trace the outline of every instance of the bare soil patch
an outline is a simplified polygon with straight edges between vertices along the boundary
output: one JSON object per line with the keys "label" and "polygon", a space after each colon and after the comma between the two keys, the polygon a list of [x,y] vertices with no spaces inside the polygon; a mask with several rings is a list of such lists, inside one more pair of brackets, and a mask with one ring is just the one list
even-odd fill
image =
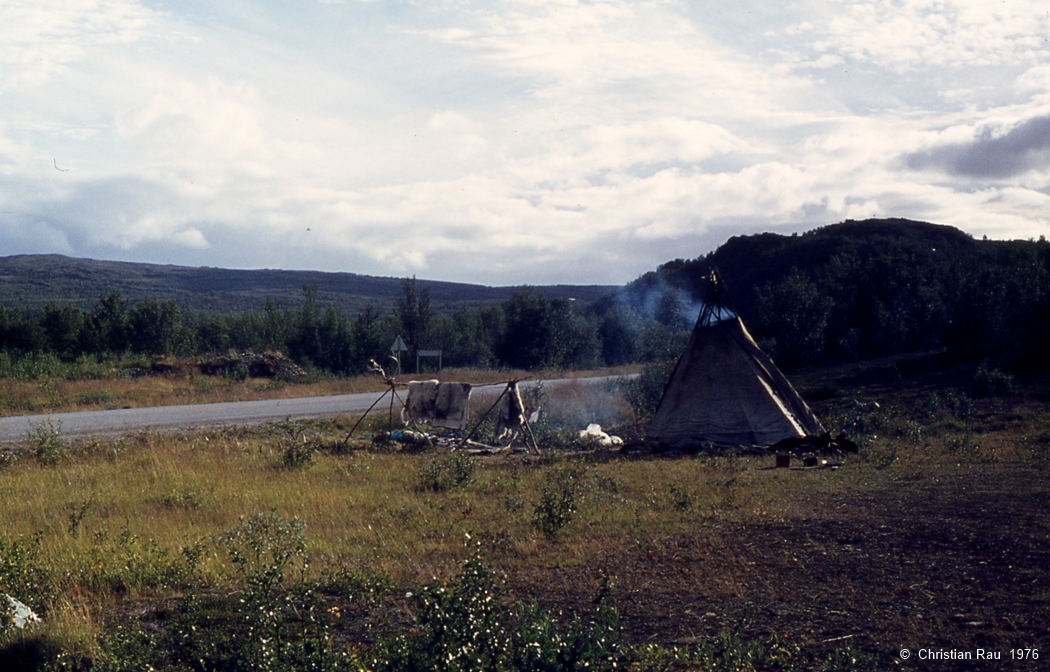
{"label": "bare soil patch", "polygon": [[[871,488],[812,501],[812,517],[799,523],[717,522],[699,525],[695,532],[637,546],[615,549],[580,566],[554,568],[546,573],[511,578],[518,592],[537,594],[541,602],[576,613],[591,608],[597,587],[594,577],[606,573],[615,584],[612,600],[622,608],[624,635],[632,641],[685,644],[716,635],[744,613],[750,617],[749,634],[779,633],[809,649],[814,660],[848,642],[879,659],[881,668],[893,664],[902,648],[973,651],[979,647],[1001,652],[1010,666],[1009,648],[1046,648],[1050,626],[1050,481],[1044,468],[1013,465],[946,466],[913,479],[886,479]],[[972,663],[933,663],[911,660],[916,669],[972,669]],[[1039,663],[1016,663],[1016,669],[1038,669]]]}

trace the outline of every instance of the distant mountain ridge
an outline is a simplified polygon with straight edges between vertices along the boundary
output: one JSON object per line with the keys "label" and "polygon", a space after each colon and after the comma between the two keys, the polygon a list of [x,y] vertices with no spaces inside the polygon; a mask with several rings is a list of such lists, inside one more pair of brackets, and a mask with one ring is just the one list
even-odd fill
{"label": "distant mountain ridge", "polygon": [[[37,311],[50,302],[74,304],[84,308],[94,305],[102,295],[117,292],[133,302],[152,297],[162,300],[173,299],[182,307],[204,311],[243,311],[262,307],[268,296],[284,305],[295,305],[302,301],[303,287],[316,287],[320,305],[335,305],[353,314],[370,303],[385,312],[402,293],[402,278],[368,276],[351,273],[287,270],[242,270],[94,260],[49,254],[0,256],[0,305]],[[432,303],[438,311],[449,311],[460,305],[472,306],[505,301],[522,286],[495,287],[418,279],[417,290],[429,289]],[[587,304],[615,291],[619,287],[598,285],[546,285],[532,288],[550,298],[573,298]]]}

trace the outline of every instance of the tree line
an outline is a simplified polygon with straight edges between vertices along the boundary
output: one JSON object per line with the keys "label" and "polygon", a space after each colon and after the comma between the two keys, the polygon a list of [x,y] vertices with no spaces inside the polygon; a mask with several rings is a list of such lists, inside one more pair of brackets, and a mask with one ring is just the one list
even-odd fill
{"label": "tree line", "polygon": [[439,313],[414,278],[403,279],[401,294],[386,314],[372,304],[350,316],[334,305],[320,305],[315,288],[305,288],[300,302],[289,307],[269,297],[260,308],[241,312],[202,312],[184,308],[172,300],[148,299],[132,303],[116,292],[103,296],[89,309],[52,303],[36,314],[20,308],[0,308],[0,354],[50,353],[64,360],[125,355],[199,356],[230,351],[281,351],[306,366],[342,376],[363,372],[369,359],[385,361],[396,335],[403,336],[413,359],[415,349],[441,349],[445,366],[526,369],[575,369],[672,360],[679,354],[698,313],[710,267],[719,267],[737,309],[760,345],[783,367],[844,362],[941,347],[964,361],[988,360],[1001,367],[1050,369],[1050,244],[1046,241],[980,241],[949,227],[898,220],[871,220],[828,226],[795,237],[770,234],[734,237],[714,252],[694,259],[671,261],[629,283],[621,291],[585,305],[563,298],[550,298],[526,286],[505,301]]}
{"label": "tree line", "polygon": [[583,307],[568,299],[547,297],[527,286],[502,303],[472,307],[459,307],[449,314],[439,314],[431,304],[429,292],[412,278],[403,280],[403,292],[387,315],[371,305],[351,316],[338,307],[319,305],[316,288],[306,287],[298,306],[281,305],[271,297],[258,309],[239,312],[200,312],[181,307],[173,300],[146,299],[133,303],[115,292],[101,297],[91,308],[51,303],[35,314],[20,308],[0,308],[0,351],[16,355],[47,353],[65,360],[141,355],[187,357],[238,351],[281,351],[303,365],[342,376],[365,372],[368,360],[387,361],[394,340],[399,334],[410,348],[410,360],[416,349],[441,349],[444,366],[532,369],[558,368],[579,369],[651,360],[669,356],[669,344],[682,342],[681,324],[648,319],[611,296]]}

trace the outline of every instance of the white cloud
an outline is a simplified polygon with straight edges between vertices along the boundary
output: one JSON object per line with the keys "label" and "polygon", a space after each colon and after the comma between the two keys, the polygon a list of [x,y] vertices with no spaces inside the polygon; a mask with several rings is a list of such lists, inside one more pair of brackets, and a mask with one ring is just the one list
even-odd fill
{"label": "white cloud", "polygon": [[1046,37],[1050,31],[1050,20],[1044,4],[1033,1],[989,2],[981,0],[848,0],[837,4],[838,12],[813,32],[816,39],[812,45],[817,52],[833,52],[857,62],[869,62],[898,71],[926,70],[937,67],[960,69],[987,66],[1020,66],[1046,58]]}
{"label": "white cloud", "polygon": [[971,143],[987,128],[1001,135],[1050,114],[1046,11],[1031,3],[901,1],[755,4],[753,10],[698,8],[687,2],[606,0],[460,2],[421,6],[321,1],[286,8],[231,3],[198,14],[175,5],[163,13],[130,0],[68,0],[0,6],[0,91],[6,110],[0,125],[0,210],[17,213],[18,223],[45,222],[39,236],[14,235],[0,215],[0,239],[11,252],[48,248],[69,253],[218,265],[317,268],[495,283],[622,282],[673,257],[702,255],[731,233],[816,225],[869,216],[907,216],[966,227],[971,232],[1027,237],[1046,223],[1047,172],[1026,152],[1023,132],[1010,136],[1025,158],[1024,171],[994,180],[909,168],[905,157]]}

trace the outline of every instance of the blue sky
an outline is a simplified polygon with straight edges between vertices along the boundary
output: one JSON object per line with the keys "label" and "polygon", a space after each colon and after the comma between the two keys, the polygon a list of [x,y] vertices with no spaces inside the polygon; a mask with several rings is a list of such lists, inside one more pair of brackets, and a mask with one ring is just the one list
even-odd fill
{"label": "blue sky", "polygon": [[905,217],[956,226],[980,238],[1032,238],[1050,233],[1050,11],[1046,2],[921,0],[676,2],[506,0],[502,2],[441,1],[143,2],[136,0],[7,0],[0,4],[0,254],[40,253],[197,266],[312,269],[497,284],[623,283],[669,259],[701,256],[735,234],[799,231],[852,218]]}

